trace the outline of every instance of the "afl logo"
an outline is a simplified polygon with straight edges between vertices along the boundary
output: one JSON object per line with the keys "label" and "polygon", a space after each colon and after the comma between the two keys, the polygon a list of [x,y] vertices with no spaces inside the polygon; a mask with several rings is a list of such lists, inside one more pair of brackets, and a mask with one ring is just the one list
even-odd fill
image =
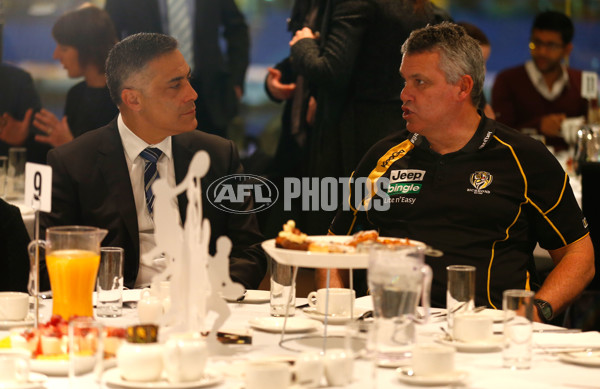
{"label": "afl logo", "polygon": [[481,190],[486,188],[492,183],[493,177],[489,172],[482,171],[478,171],[471,174],[470,178],[470,182],[473,187],[477,190]]}
{"label": "afl logo", "polygon": [[[278,189],[270,180],[256,175],[248,174],[233,174],[221,178],[211,183],[207,189],[207,198],[210,203],[217,208],[228,213],[243,214],[256,213],[267,209],[275,203],[278,197]],[[248,209],[243,209],[244,203],[253,199],[253,206]]]}

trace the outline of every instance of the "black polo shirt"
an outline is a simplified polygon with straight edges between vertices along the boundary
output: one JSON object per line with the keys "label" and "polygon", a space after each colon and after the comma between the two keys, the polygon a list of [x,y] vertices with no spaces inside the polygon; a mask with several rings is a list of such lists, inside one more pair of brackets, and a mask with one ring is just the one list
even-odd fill
{"label": "black polo shirt", "polygon": [[[533,253],[536,243],[546,249],[558,249],[581,239],[588,234],[587,224],[571,190],[568,177],[555,158],[542,143],[495,121],[482,117],[479,127],[470,142],[457,152],[441,155],[431,150],[425,137],[403,130],[384,139],[371,148],[358,165],[353,178],[370,177],[379,189],[370,192],[361,190],[351,183],[350,211],[339,211],[330,228],[335,235],[345,235],[361,229],[376,228],[381,236],[406,237],[422,241],[436,249],[443,251],[444,255],[438,258],[428,257],[426,262],[433,268],[432,301],[433,306],[445,306],[446,286],[446,266],[453,264],[473,265],[477,267],[476,284],[476,304],[501,308],[502,292],[507,289],[524,289],[530,287],[529,275],[534,268]],[[360,191],[363,203],[371,208],[365,211],[357,207],[362,201],[354,196]],[[358,285],[367,286],[363,275],[357,274],[354,282]],[[376,210],[383,202],[389,202],[389,210]],[[381,187],[381,176],[389,179],[389,185]]]}

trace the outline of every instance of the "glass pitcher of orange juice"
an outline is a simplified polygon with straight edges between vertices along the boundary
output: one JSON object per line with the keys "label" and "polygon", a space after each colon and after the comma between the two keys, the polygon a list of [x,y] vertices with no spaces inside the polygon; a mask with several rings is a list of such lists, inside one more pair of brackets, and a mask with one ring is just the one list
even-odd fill
{"label": "glass pitcher of orange juice", "polygon": [[[46,255],[46,262],[52,291],[53,307],[53,313],[62,316],[66,321],[75,316],[84,316],[93,317],[93,310],[92,297],[100,260],[100,243],[107,234],[107,230],[94,227],[78,226],[61,226],[46,229],[46,241],[39,241],[40,246],[45,247]],[[33,241],[29,246],[36,245]]]}

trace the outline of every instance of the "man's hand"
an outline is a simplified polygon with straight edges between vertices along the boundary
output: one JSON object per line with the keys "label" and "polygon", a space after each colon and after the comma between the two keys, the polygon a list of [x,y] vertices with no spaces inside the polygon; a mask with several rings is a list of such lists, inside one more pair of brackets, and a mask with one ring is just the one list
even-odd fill
{"label": "man's hand", "polygon": [[309,99],[306,115],[306,122],[310,125],[314,125],[317,107],[317,103],[315,98],[311,96]]}
{"label": "man's hand", "polygon": [[241,101],[241,100],[243,96],[243,91],[241,87],[236,85],[235,87],[234,85],[234,91],[237,98],[238,102]]}
{"label": "man's hand", "polygon": [[540,121],[540,131],[543,135],[550,136],[561,136],[561,127],[562,121],[566,118],[566,114],[559,113],[557,114],[551,114],[543,116]]}
{"label": "man's hand", "polygon": [[23,120],[21,121],[15,119],[8,113],[4,113],[0,118],[0,140],[12,146],[20,146],[24,144],[29,133],[29,127],[34,109],[29,108],[26,112]]}
{"label": "man's hand", "polygon": [[43,109],[35,115],[33,124],[37,128],[47,134],[45,135],[36,135],[35,140],[39,142],[46,143],[56,147],[69,142],[74,139],[67,122],[67,116],[63,117],[63,119],[59,121],[55,115],[46,109]]}
{"label": "man's hand", "polygon": [[285,100],[290,99],[293,95],[296,88],[296,84],[294,83],[287,84],[281,83],[281,78],[282,74],[279,70],[272,68],[268,68],[268,73],[266,81],[266,85],[268,90],[272,96],[279,100]]}
{"label": "man's hand", "polygon": [[294,36],[288,45],[292,46],[298,41],[305,38],[317,39],[317,35],[314,34],[310,28],[306,27],[305,27],[300,30],[297,30]]}

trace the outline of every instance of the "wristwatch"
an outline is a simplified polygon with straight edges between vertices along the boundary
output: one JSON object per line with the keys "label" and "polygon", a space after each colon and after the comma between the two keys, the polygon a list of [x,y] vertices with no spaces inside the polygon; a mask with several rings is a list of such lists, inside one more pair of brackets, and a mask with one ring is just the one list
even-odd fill
{"label": "wristwatch", "polygon": [[548,323],[553,317],[553,311],[552,307],[550,303],[544,300],[540,299],[534,299],[534,303],[539,315],[543,322]]}

